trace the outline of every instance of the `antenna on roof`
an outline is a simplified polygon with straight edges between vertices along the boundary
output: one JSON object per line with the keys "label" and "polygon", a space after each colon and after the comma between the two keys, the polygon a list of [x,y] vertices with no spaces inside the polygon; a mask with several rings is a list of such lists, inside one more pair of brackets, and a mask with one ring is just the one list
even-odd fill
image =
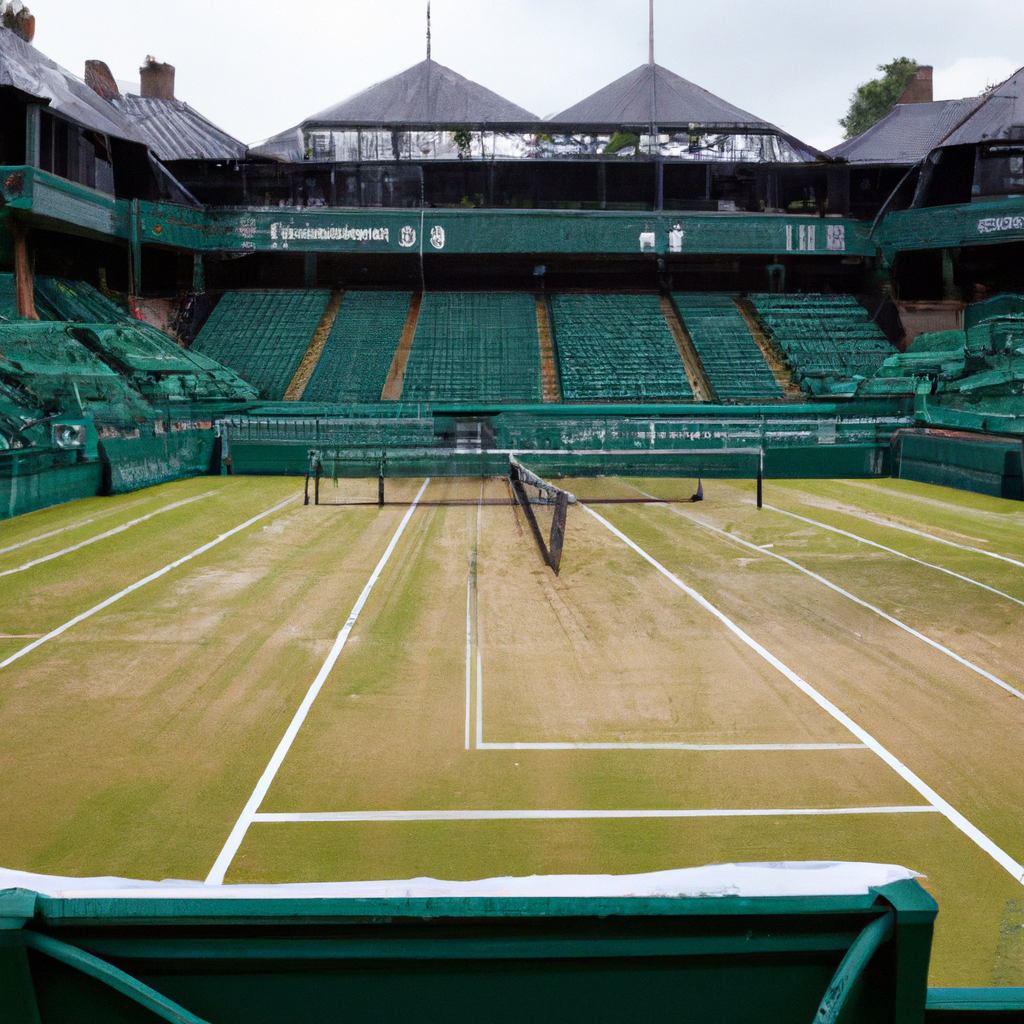
{"label": "antenna on roof", "polygon": [[430,13],[430,0],[427,3],[426,23],[427,21],[426,36],[426,58],[429,62],[431,58],[431,26],[430,22],[431,18]]}
{"label": "antenna on roof", "polygon": [[654,66],[655,62],[654,38],[654,0],[649,0],[649,58],[648,62],[650,66]]}

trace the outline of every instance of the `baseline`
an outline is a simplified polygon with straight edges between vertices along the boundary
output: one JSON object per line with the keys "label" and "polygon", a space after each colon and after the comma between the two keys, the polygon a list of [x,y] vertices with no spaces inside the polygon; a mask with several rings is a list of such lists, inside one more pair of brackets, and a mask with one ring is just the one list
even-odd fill
{"label": "baseline", "polygon": [[249,519],[205,544],[115,594],[52,630],[0,662],[1,670],[48,641],[60,635],[72,627],[113,604],[126,596],[221,543],[262,519],[280,510],[301,496],[297,494],[288,498],[269,509]]}
{"label": "baseline", "polygon": [[785,563],[844,597],[877,615],[965,667],[993,683],[1019,699],[1024,700],[1024,693],[1008,683],[898,619],[785,556],[764,548],[672,507],[671,511],[700,527],[754,551]]}
{"label": "baseline", "polygon": [[[1024,607],[1024,600],[1020,600],[981,582],[944,567],[928,562],[869,539],[807,517],[765,503],[764,508],[873,547],[926,567],[931,568],[976,586]],[[761,545],[763,549],[773,545]]]}
{"label": "baseline", "polygon": [[682,590],[720,621],[746,645],[776,669],[837,721],[863,742],[957,828],[990,856],[1019,882],[1024,883],[1024,866],[1014,859],[958,811],[870,734],[795,672],[783,663],[695,590],[689,586],[603,517],[584,504],[578,503],[581,507],[671,582]]}
{"label": "baseline", "polygon": [[222,885],[226,872],[239,848],[245,835],[312,706],[339,657],[362,609],[397,545],[430,480],[428,476],[424,482],[359,596],[348,618],[336,638],[331,650],[297,710],[227,839],[204,883],[208,885]]}
{"label": "baseline", "polygon": [[205,493],[171,503],[143,516],[91,537],[66,548],[29,561],[20,566],[0,571],[0,578],[24,571],[30,568],[73,552],[97,542],[119,534],[162,513],[178,508],[218,493],[215,489]]}
{"label": "baseline", "polygon": [[253,819],[258,823],[394,822],[435,821],[590,819],[758,817],[881,814],[942,813],[929,803],[920,805],[831,808],[721,809],[629,809],[583,810],[407,810],[279,813],[257,813]]}

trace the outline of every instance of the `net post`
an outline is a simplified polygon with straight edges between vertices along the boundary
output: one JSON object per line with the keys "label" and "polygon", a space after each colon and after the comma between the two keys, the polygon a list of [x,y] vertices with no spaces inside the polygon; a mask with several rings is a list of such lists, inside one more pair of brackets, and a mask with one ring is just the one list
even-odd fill
{"label": "net post", "polygon": [[559,573],[560,563],[562,552],[568,505],[568,494],[561,490],[556,497],[555,513],[552,522],[548,549],[548,563],[557,577]]}
{"label": "net post", "polygon": [[304,506],[308,506],[310,502],[309,499],[309,487],[310,475],[308,469],[305,475],[304,488]]}
{"label": "net post", "polygon": [[383,509],[385,502],[384,466],[384,457],[382,457],[379,465],[378,488],[378,508]]}
{"label": "net post", "polygon": [[321,471],[321,464],[318,458],[315,464],[314,497],[314,504],[319,506],[319,495]]}
{"label": "net post", "polygon": [[764,451],[762,447],[759,453],[759,457],[756,484],[756,507],[761,510],[763,499],[763,475]]}

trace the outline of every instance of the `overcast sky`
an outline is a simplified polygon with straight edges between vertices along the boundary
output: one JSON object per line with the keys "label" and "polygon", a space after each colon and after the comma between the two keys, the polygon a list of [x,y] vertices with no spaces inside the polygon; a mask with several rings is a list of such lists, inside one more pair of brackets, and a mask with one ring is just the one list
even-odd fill
{"label": "overcast sky", "polygon": [[[424,58],[426,0],[28,0],[37,22],[35,46],[79,76],[88,58],[105,60],[117,79],[138,82],[138,68],[148,53],[177,67],[176,95],[247,144],[258,141]],[[656,59],[664,66],[815,146],[827,148],[842,140],[838,124],[857,85],[875,76],[875,66],[901,55],[935,67],[935,99],[973,95],[1024,65],[1024,1],[1015,0],[718,0],[656,0]],[[433,58],[543,117],[563,109],[647,60],[647,0],[432,0]]]}

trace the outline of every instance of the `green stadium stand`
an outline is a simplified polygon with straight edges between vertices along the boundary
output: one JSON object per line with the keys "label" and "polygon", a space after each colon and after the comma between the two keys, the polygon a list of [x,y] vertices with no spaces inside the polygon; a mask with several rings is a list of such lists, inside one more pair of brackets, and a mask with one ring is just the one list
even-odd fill
{"label": "green stadium stand", "polygon": [[0,378],[26,395],[49,414],[65,411],[83,412],[103,412],[114,421],[152,412],[120,375],[73,336],[71,325],[27,320],[16,323],[0,324]]}
{"label": "green stadium stand", "polygon": [[1024,296],[1012,294],[1001,294],[985,301],[971,304],[964,309],[963,316],[963,328],[968,331],[972,328],[989,321],[1009,318],[1024,319]]}
{"label": "green stadium stand", "polygon": [[81,281],[71,281],[61,278],[40,276],[35,279],[34,290],[35,305],[40,317],[47,320],[105,324],[134,324],[139,322],[127,311],[91,285]]}
{"label": "green stadium stand", "polygon": [[303,401],[347,403],[378,403],[409,312],[411,292],[346,291],[318,362],[303,393]]}
{"label": "green stadium stand", "polygon": [[326,290],[300,291],[275,290],[254,292],[228,292],[220,300],[193,344],[193,350],[231,368],[259,390],[260,396],[272,400],[281,399],[306,351],[330,299],[330,292]]}
{"label": "green stadium stand", "polygon": [[438,292],[424,294],[415,335],[405,373],[402,401],[427,401],[540,402],[542,397],[539,340],[537,330],[535,297],[526,293],[503,293]]}
{"label": "green stadium stand", "polygon": [[13,274],[0,274],[0,322],[17,320],[21,319],[17,309],[17,300],[15,279]]}
{"label": "green stadium stand", "polygon": [[827,394],[833,386],[857,377],[872,377],[894,350],[880,329],[869,318],[865,309],[849,295],[791,295],[757,294],[749,296],[762,322],[774,340],[786,354],[794,369],[794,378],[811,394]]}
{"label": "green stadium stand", "polygon": [[730,296],[717,294],[676,293],[672,297],[718,399],[722,401],[754,401],[784,398],[783,391],[753,338],[747,325]]}
{"label": "green stadium stand", "polygon": [[611,400],[661,400],[692,401],[693,395],[679,351],[668,327],[656,295],[554,294],[551,298],[555,342],[559,359],[563,397],[570,401]]}

